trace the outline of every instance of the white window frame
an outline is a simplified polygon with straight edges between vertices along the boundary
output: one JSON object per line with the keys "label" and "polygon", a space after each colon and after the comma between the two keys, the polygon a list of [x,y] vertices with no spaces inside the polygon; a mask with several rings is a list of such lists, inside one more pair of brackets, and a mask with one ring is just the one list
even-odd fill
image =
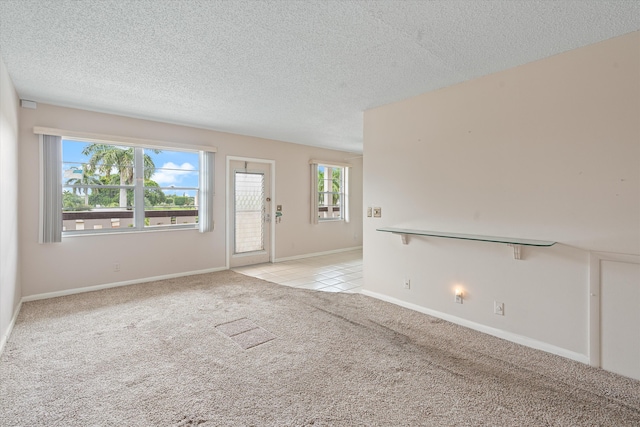
{"label": "white window frame", "polygon": [[[101,144],[127,149],[133,148],[134,152],[134,159],[133,168],[134,180],[132,184],[126,185],[100,185],[80,184],[70,185],[62,182],[62,193],[66,188],[97,189],[112,189],[116,190],[124,189],[133,191],[133,205],[131,209],[133,213],[133,223],[131,227],[101,228],[96,228],[68,230],[62,232],[63,237],[86,234],[120,233],[127,232],[142,231],[146,232],[173,229],[193,229],[198,228],[198,223],[184,224],[172,224],[153,226],[145,225],[146,209],[144,198],[144,193],[145,189],[143,175],[144,177],[144,150],[150,147],[125,145],[102,140]],[[198,187],[175,187],[179,190],[191,191],[196,190],[200,195],[200,178]],[[92,141],[86,141],[82,139],[63,137],[61,142],[70,141],[86,143]],[[185,150],[172,148],[171,151],[180,152],[198,153],[197,151],[191,150]],[[200,155],[198,158],[198,174],[200,174]],[[61,165],[65,163],[64,152],[62,153]]]}
{"label": "white window frame", "polygon": [[[41,170],[45,171],[52,166],[59,172],[41,173],[40,243],[54,243],[62,241],[61,237],[94,234],[138,232],[151,232],[180,229],[197,229],[201,232],[213,232],[214,160],[215,147],[180,144],[180,146],[162,141],[157,141],[98,134],[91,134],[50,128],[34,127],[34,133],[40,135],[41,155]],[[62,200],[63,188],[73,187],[62,182],[61,167],[64,161],[61,155],[61,139],[134,148],[135,156],[134,167],[136,179],[132,186],[124,186],[134,190],[134,227],[66,231],[62,232]],[[198,216],[198,224],[180,224],[161,226],[145,226],[144,187],[144,180],[136,178],[143,176],[143,148],[199,153]],[[57,136],[57,149],[46,151],[47,144],[54,144]],[[123,188],[119,185],[108,186],[101,185],[96,188]],[[57,155],[48,155],[48,151],[57,152]],[[60,213],[51,215],[54,210]],[[53,202],[49,201],[53,197]]]}
{"label": "white window frame", "polygon": [[[312,172],[312,202],[311,206],[312,212],[312,223],[345,222],[349,223],[349,169],[351,165],[317,160],[311,160]],[[326,196],[331,196],[338,193],[340,202],[339,206],[340,210],[340,217],[319,218],[319,200],[322,194],[326,200]],[[318,188],[319,168],[326,168],[329,172],[325,178],[325,186],[332,183],[332,169],[341,169],[340,177],[341,175],[340,192],[326,191],[320,191]]]}

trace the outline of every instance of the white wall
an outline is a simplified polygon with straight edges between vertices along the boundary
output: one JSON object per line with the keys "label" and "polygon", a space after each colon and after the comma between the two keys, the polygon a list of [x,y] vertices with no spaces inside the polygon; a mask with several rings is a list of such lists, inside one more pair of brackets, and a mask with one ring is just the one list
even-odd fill
{"label": "white wall", "polygon": [[19,250],[18,227],[20,219],[18,213],[18,120],[19,100],[4,63],[0,57],[0,352],[3,346],[10,324],[21,297],[19,266],[20,265],[18,256]]}
{"label": "white wall", "polygon": [[[353,247],[362,246],[362,218],[358,215],[349,223],[310,225],[309,160],[315,158],[343,162],[355,154],[250,137],[48,105],[40,104],[36,110],[21,110],[20,126],[21,234],[21,251],[23,295],[26,296],[138,279],[225,267],[226,156],[240,156],[276,160],[276,197],[273,204],[283,204],[284,218],[276,227],[276,248],[275,259]],[[178,148],[180,143],[214,146],[218,148],[216,159],[214,217],[216,226],[214,232],[201,234],[194,230],[90,236],[64,238],[61,244],[38,245],[38,139],[33,133],[33,126],[40,126],[87,132],[174,142]],[[352,209],[357,213],[362,211],[362,159],[350,159],[353,165],[352,180]],[[114,262],[121,263],[121,272],[112,272]]]}
{"label": "white wall", "polygon": [[[535,340],[537,346],[585,361],[588,354],[588,251],[640,254],[640,36],[638,32],[365,112],[364,133],[364,206],[382,206],[383,218],[366,218],[364,225],[365,292],[407,303],[510,337],[525,337],[520,341]],[[404,247],[398,236],[374,231],[381,226],[388,226],[558,241],[552,248],[524,248],[522,260],[514,260],[511,249],[500,244],[417,237]],[[464,305],[455,304],[453,290],[459,285],[465,292]],[[493,315],[493,300],[505,302],[505,316]],[[411,278],[411,290],[402,289],[405,276]]]}

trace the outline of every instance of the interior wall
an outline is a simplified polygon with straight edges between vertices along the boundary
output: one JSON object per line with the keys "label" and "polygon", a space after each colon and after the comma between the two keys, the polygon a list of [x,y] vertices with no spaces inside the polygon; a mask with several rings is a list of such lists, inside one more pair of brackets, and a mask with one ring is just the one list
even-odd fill
{"label": "interior wall", "polygon": [[18,120],[19,100],[4,63],[0,57],[0,350],[2,349],[10,324],[21,297],[21,293],[18,255],[19,250],[18,227],[19,223],[18,204]]}
{"label": "interior wall", "polygon": [[[382,218],[366,218],[364,224],[364,268],[366,293],[416,306],[506,337],[522,337],[521,341],[583,361],[588,357],[588,251],[640,254],[640,36],[637,32],[365,112],[364,129],[364,206],[382,207]],[[523,248],[523,260],[514,260],[511,248],[501,244],[413,236],[405,246],[397,235],[375,231],[382,226],[558,241],[552,248]],[[505,316],[494,315],[494,300],[505,304]],[[463,304],[454,303],[454,288],[464,290]],[[410,289],[403,289],[404,278],[411,278]]]}
{"label": "interior wall", "polygon": [[[362,161],[355,154],[245,136],[42,104],[35,110],[22,110],[20,123],[21,247],[23,295],[27,296],[90,286],[205,270],[226,268],[226,234],[225,226],[226,156],[238,156],[275,160],[276,182],[276,195],[272,205],[282,204],[284,213],[281,223],[276,224],[276,242],[275,259],[362,246],[362,219],[357,214],[351,223],[338,222],[310,225],[309,160],[313,158],[352,163],[352,210],[362,212]],[[214,232],[201,234],[196,230],[187,230],[65,237],[61,244],[38,245],[38,172],[38,137],[32,133],[34,125],[77,131],[174,142],[177,148],[182,144],[197,144],[217,147],[215,166]],[[114,272],[112,267],[115,262],[120,263],[120,272]]]}

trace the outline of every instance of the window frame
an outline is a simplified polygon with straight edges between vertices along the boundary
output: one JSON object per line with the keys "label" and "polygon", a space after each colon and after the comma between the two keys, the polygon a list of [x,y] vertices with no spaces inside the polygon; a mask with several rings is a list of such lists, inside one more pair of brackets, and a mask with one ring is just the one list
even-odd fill
{"label": "window frame", "polygon": [[[316,178],[317,186],[316,194],[315,196],[318,201],[318,209],[316,213],[318,223],[337,222],[348,222],[346,215],[348,202],[347,197],[348,183],[347,185],[348,174],[347,170],[349,166],[342,165],[338,165],[325,162],[317,162],[317,172],[318,174]],[[339,197],[339,206],[340,217],[333,217],[323,218],[320,216],[321,196],[324,200],[328,194],[331,197],[337,194]],[[328,191],[320,191],[319,185],[320,177],[320,171],[324,168],[332,178],[327,179],[327,177],[323,178],[326,186],[327,181],[332,184],[333,182],[333,169],[340,169],[340,192]]]}
{"label": "window frame", "polygon": [[200,178],[200,196],[199,205],[203,208],[199,211],[198,232],[203,233],[209,233],[215,230],[214,211],[215,183],[215,155],[217,148],[213,146],[181,142],[177,146],[173,142],[80,131],[39,126],[33,126],[33,133],[38,136],[39,156],[39,181],[38,244],[54,244],[62,242],[62,231],[63,227],[62,214],[62,138],[79,139],[86,142],[105,143],[132,146],[140,146],[159,149],[174,149],[199,152]]}
{"label": "window frame", "polygon": [[[120,233],[130,233],[147,232],[168,231],[186,229],[190,230],[199,228],[199,222],[187,224],[173,224],[150,226],[145,225],[145,219],[146,207],[144,201],[145,188],[144,175],[144,149],[157,149],[169,151],[202,154],[201,150],[171,146],[141,145],[102,139],[98,140],[76,136],[61,136],[61,146],[67,141],[86,143],[95,143],[131,149],[134,151],[133,178],[132,184],[124,185],[67,184],[62,180],[60,192],[61,198],[66,189],[76,188],[85,189],[95,188],[102,189],[125,189],[133,191],[133,205],[130,209],[133,213],[133,223],[131,227],[94,228],[78,230],[66,230],[61,226],[63,237]],[[200,200],[202,196],[202,156],[198,155],[198,187],[188,187],[189,191],[196,190]],[[61,158],[61,166],[72,162],[65,162],[63,150]],[[201,206],[197,205],[198,219],[201,219]]]}

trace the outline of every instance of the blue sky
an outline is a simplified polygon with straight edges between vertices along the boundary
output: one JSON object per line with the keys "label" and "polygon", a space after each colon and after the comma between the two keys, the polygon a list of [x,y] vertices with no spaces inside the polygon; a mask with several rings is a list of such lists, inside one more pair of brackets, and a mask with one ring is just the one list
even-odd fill
{"label": "blue sky", "polygon": [[[179,152],[166,150],[162,150],[158,155],[149,150],[145,153],[152,158],[156,167],[156,171],[152,178],[155,181],[162,187],[198,187],[198,174],[199,154],[195,152]],[[63,171],[69,169],[74,166],[81,167],[81,163],[88,163],[88,157],[81,154],[81,151],[90,143],[75,141],[63,140],[63,160],[65,163],[63,166]],[[165,190],[166,194],[174,193],[170,190]],[[175,192],[182,194],[182,191]]]}

